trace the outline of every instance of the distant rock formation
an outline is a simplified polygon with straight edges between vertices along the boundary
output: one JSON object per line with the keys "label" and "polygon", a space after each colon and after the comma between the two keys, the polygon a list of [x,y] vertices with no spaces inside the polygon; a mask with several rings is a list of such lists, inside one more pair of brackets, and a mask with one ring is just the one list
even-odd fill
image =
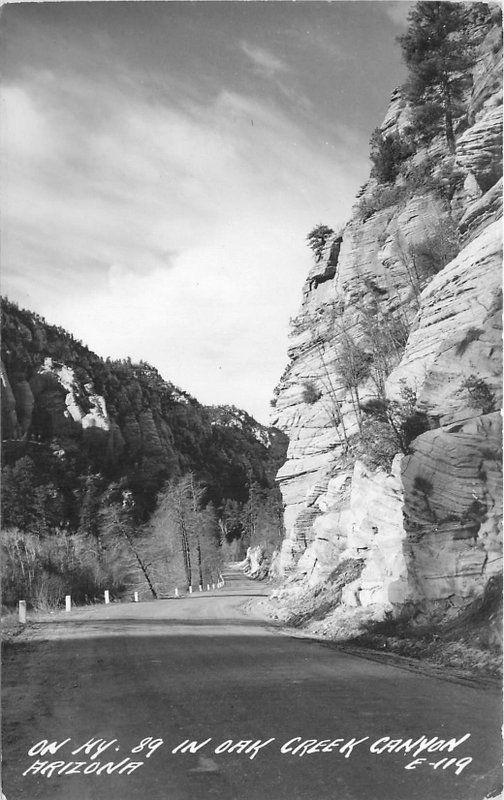
{"label": "distant rock formation", "polygon": [[244,411],[230,406],[205,407],[187,393],[162,378],[155,368],[144,362],[103,360],[62,329],[49,324],[36,314],[2,300],[2,360],[1,364],[3,464],[10,468],[25,456],[32,460],[36,486],[50,484],[64,494],[64,518],[60,522],[71,530],[77,526],[83,504],[90,503],[90,494],[105,494],[112,485],[131,492],[141,521],[145,520],[155,505],[157,493],[166,481],[192,471],[208,488],[207,501],[220,507],[228,500],[246,503],[251,482],[274,490],[274,475],[286,452],[285,434],[260,424]]}

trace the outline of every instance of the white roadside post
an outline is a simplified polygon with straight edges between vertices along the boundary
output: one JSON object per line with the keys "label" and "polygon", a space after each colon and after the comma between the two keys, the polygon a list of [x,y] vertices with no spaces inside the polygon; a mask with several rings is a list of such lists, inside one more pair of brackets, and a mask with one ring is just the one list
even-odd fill
{"label": "white roadside post", "polygon": [[20,600],[19,603],[19,621],[22,625],[26,623],[26,601],[24,600]]}
{"label": "white roadside post", "polygon": [[177,587],[175,589],[175,597],[179,598],[179,591]]}
{"label": "white roadside post", "polygon": [[109,590],[105,590],[104,595],[104,600],[105,604],[109,604],[110,600],[109,595]]}
{"label": "white roadside post", "polygon": [[215,583],[212,583],[212,590],[215,590]]}
{"label": "white roadside post", "polygon": [[193,592],[192,586],[189,586],[189,594],[192,594],[192,590]]}
{"label": "white roadside post", "polygon": [[201,592],[203,589],[202,585],[200,584],[198,587],[199,591]]}
{"label": "white roadside post", "polygon": [[65,598],[65,610],[66,612],[70,612],[71,610],[71,597],[70,595],[66,595]]}
{"label": "white roadside post", "polygon": [[207,591],[211,590],[210,589],[210,585],[208,583],[207,585]]}
{"label": "white roadside post", "polygon": [[138,602],[138,593],[136,590],[134,593],[134,602]]}

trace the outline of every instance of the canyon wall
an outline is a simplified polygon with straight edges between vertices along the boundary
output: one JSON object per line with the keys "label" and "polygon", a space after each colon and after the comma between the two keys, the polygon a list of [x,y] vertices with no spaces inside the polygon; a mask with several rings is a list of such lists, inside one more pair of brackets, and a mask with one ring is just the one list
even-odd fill
{"label": "canyon wall", "polygon": [[[501,29],[496,17],[481,40],[463,115],[456,124],[456,153],[450,153],[439,134],[409,157],[392,186],[380,187],[373,176],[362,189],[345,230],[328,238],[304,285],[301,309],[291,324],[289,362],[277,388],[272,423],[290,436],[287,459],[277,476],[285,504],[286,537],[274,568],[291,582],[314,585],[324,581],[346,559],[364,559],[363,572],[342,591],[342,606],[398,611],[407,602],[456,608],[482,592],[490,577],[501,572],[501,360],[502,140]],[[411,122],[411,108],[396,90],[381,128],[382,136],[404,137]]]}

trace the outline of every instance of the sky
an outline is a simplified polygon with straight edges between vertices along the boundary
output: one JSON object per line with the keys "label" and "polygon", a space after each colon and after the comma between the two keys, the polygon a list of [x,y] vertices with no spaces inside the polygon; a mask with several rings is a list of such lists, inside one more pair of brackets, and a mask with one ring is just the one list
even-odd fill
{"label": "sky", "polygon": [[320,222],[336,228],[347,220],[356,192],[369,175],[369,136],[385,115],[391,91],[406,78],[395,38],[405,30],[409,2],[383,0],[347,2],[165,2],[79,2],[7,4],[1,11],[2,87],[1,100],[2,214],[1,274],[2,294],[72,332],[100,356],[150,361],[164,376],[206,404],[233,403],[267,423],[271,396],[287,362],[288,320],[297,313],[303,283],[312,263],[305,235]]}

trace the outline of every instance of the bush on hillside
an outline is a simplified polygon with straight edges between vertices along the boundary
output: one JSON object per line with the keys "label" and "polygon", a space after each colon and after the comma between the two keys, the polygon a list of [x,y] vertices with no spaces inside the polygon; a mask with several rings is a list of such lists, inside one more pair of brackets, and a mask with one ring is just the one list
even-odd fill
{"label": "bush on hillside", "polygon": [[364,461],[373,467],[381,467],[386,470],[390,470],[393,458],[398,453],[409,454],[411,442],[421,434],[430,429],[430,421],[426,414],[418,409],[416,393],[403,382],[399,398],[393,400],[383,397],[373,398],[361,404],[361,408],[365,415],[356,445],[357,451]]}
{"label": "bush on hillside", "polygon": [[357,205],[357,211],[364,221],[371,217],[375,213],[391,206],[402,204],[407,198],[408,194],[407,188],[403,185],[383,185],[379,184],[369,193],[362,197]]}
{"label": "bush on hillside", "polygon": [[319,400],[321,396],[321,392],[312,381],[308,381],[303,384],[303,388],[302,397],[304,403],[311,405],[315,403]]}
{"label": "bush on hillside", "polygon": [[373,132],[370,142],[371,148],[370,156],[373,166],[370,174],[381,184],[394,182],[400,170],[401,164],[412,155],[413,149],[410,143],[407,139],[396,134],[389,134],[384,136],[380,129],[376,128]]}
{"label": "bush on hillside", "polygon": [[482,379],[473,374],[468,377],[462,385],[462,389],[466,391],[468,398],[467,402],[469,407],[476,410],[480,410],[482,414],[490,413],[496,410],[496,400],[495,396],[486,382]]}
{"label": "bush on hillside", "polygon": [[426,155],[420,162],[404,164],[401,169],[401,175],[410,196],[426,194],[433,194],[448,204],[451,200],[456,190],[460,188],[465,178],[464,172],[456,167],[453,157],[440,162],[438,157],[431,155]]}
{"label": "bush on hillside", "polygon": [[446,219],[438,222],[432,227],[426,230],[426,234],[424,239],[409,246],[409,253],[416,272],[422,284],[427,281],[443,269],[460,252],[460,242],[458,232],[450,220]]}

